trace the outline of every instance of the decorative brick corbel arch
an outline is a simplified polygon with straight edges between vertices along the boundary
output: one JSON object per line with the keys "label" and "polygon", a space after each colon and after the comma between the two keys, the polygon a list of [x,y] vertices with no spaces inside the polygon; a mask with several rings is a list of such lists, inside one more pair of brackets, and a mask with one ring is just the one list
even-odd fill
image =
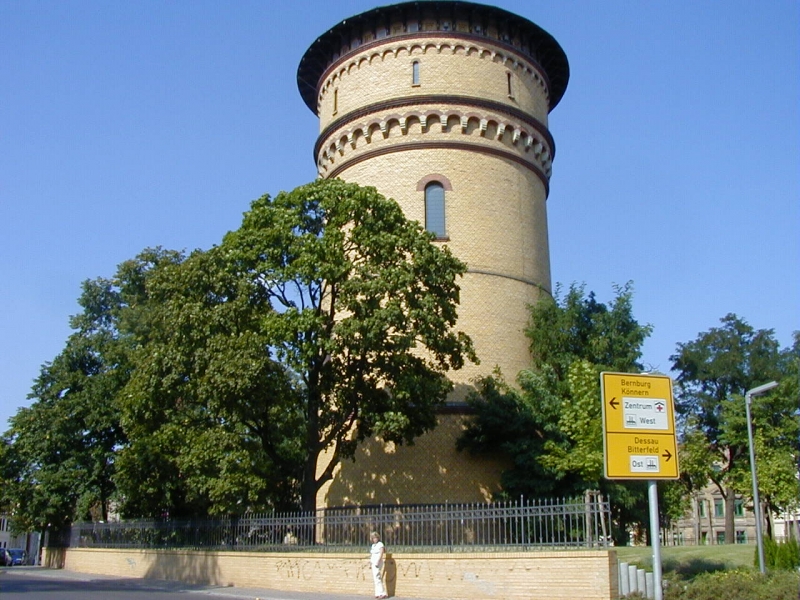
{"label": "decorative brick corbel arch", "polygon": [[426,176],[421,179],[417,184],[417,191],[424,191],[427,185],[432,182],[436,182],[440,183],[443,187],[445,191],[452,191],[452,186],[448,178],[443,175],[434,173]]}

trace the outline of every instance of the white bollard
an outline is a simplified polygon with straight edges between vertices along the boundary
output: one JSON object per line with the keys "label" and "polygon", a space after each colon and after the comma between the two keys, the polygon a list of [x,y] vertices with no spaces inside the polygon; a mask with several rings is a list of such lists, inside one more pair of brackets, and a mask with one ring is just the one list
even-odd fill
{"label": "white bollard", "polygon": [[627,562],[620,562],[618,570],[619,578],[619,588],[620,596],[624,597],[630,594],[630,590],[628,574],[628,568],[629,566]]}
{"label": "white bollard", "polygon": [[648,571],[645,575],[645,580],[646,590],[645,594],[646,598],[653,600],[655,597],[654,573]]}
{"label": "white bollard", "polygon": [[629,583],[629,593],[634,593],[638,591],[637,578],[637,567],[634,565],[629,565],[628,571]]}
{"label": "white bollard", "polygon": [[642,594],[646,594],[646,588],[645,569],[637,569],[637,590]]}

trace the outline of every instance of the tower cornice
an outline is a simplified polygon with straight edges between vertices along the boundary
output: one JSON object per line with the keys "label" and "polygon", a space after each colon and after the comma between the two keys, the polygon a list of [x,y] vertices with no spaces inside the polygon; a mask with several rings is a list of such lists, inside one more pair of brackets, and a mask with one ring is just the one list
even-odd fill
{"label": "tower cornice", "polygon": [[470,2],[429,0],[409,2],[376,8],[342,21],[315,40],[301,59],[297,74],[298,88],[307,106],[317,115],[318,88],[325,72],[335,63],[344,57],[364,50],[364,46],[383,43],[390,39],[411,34],[427,37],[444,33],[451,36],[485,40],[493,44],[506,46],[534,63],[542,69],[549,85],[549,110],[556,106],[565,92],[569,77],[569,65],[563,49],[551,35],[529,20],[499,8]]}
{"label": "tower cornice", "polygon": [[470,96],[429,94],[431,95],[418,95],[395,98],[359,108],[341,116],[327,126],[320,134],[314,146],[314,154],[315,160],[328,137],[335,131],[371,115],[384,113],[391,110],[412,106],[438,105],[459,106],[471,107],[507,115],[537,131],[544,139],[549,148],[550,160],[555,157],[555,142],[547,127],[528,113],[507,104]]}

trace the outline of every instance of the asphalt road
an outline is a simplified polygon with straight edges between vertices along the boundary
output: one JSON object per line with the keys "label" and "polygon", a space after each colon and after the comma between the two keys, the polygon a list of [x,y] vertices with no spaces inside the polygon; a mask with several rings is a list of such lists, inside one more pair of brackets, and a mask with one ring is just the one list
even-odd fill
{"label": "asphalt road", "polygon": [[35,567],[0,568],[0,598],[6,600],[221,600],[365,600],[366,596],[328,594],[323,591],[317,593],[301,593],[272,590],[190,585],[178,582],[110,577]]}

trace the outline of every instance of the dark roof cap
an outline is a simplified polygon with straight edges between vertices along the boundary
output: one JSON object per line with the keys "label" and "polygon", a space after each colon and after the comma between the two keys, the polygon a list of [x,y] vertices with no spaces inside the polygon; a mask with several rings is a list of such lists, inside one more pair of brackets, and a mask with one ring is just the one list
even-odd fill
{"label": "dark roof cap", "polygon": [[[383,22],[388,25],[397,15],[406,18],[434,13],[438,18],[447,17],[453,19],[466,16],[474,24],[486,23],[491,20],[506,27],[505,31],[514,32],[523,47],[514,47],[518,52],[528,56],[542,67],[549,81],[550,99],[550,111],[556,106],[565,92],[569,78],[569,64],[565,53],[556,40],[547,32],[529,20],[501,8],[457,0],[419,0],[379,7],[343,20],[316,39],[301,59],[297,75],[298,87],[303,100],[316,115],[317,109],[317,87],[321,77],[345,44],[349,46],[352,35],[360,35],[365,26]],[[471,35],[486,35],[483,26],[480,34],[474,31]]]}

